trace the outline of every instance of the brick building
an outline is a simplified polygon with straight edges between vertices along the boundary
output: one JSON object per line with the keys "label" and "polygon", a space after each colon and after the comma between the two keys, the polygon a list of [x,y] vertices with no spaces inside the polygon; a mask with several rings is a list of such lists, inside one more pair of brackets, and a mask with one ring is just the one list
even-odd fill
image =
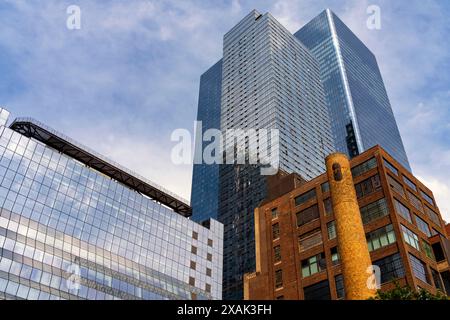
{"label": "brick building", "polygon": [[[400,284],[407,284],[414,288],[421,287],[434,293],[438,290],[450,292],[450,244],[445,226],[431,191],[380,147],[376,146],[351,160],[352,174],[372,263],[381,269],[381,290],[391,289],[396,278]],[[291,186],[290,190],[279,186],[272,189],[277,191],[276,198],[271,194],[255,211],[256,272],[244,275],[244,289],[245,299],[278,299],[303,300],[340,299],[345,297],[345,291],[336,236],[336,231],[327,175],[323,174],[308,182],[301,182],[296,175],[283,176],[285,183]],[[296,179],[295,183],[287,182],[289,177]]]}

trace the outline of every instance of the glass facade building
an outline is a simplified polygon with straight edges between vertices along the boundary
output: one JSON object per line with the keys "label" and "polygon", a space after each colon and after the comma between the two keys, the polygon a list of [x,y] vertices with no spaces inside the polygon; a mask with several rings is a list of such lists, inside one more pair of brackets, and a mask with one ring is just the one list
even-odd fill
{"label": "glass facade building", "polygon": [[[224,35],[221,83],[215,79],[212,81],[217,93],[221,84],[220,121],[220,128],[224,134],[229,129],[279,129],[279,142],[270,146],[271,156],[279,158],[279,168],[286,172],[296,172],[306,179],[310,179],[325,171],[323,158],[334,150],[329,116],[320,79],[319,65],[313,55],[269,13],[263,15],[254,10]],[[243,274],[254,269],[255,260],[253,211],[267,195],[267,180],[260,172],[260,165],[223,164],[219,166],[219,179],[214,182],[219,184],[218,203],[218,220],[224,224],[224,258],[223,295],[224,299],[243,299]],[[198,193],[198,197],[209,197],[208,185],[197,180],[194,172],[193,189]],[[220,107],[215,103],[199,105],[199,115],[201,107],[214,108]],[[225,150],[232,149],[225,141]],[[194,220],[197,214],[194,206]],[[201,208],[199,212],[207,212]]]}
{"label": "glass facade building", "polygon": [[[197,221],[202,221],[211,217],[217,219],[218,214],[219,178],[219,164],[207,164],[203,163],[194,163],[193,172],[191,198],[191,204],[193,212],[193,218]],[[201,76],[200,81],[197,121],[201,123],[201,131],[199,127],[196,135],[203,135],[209,129],[220,129],[221,98],[222,90],[222,60],[220,60]],[[206,146],[210,142],[202,140],[202,151]]]}
{"label": "glass facade building", "polygon": [[3,119],[0,128],[0,299],[222,299],[222,267],[223,225],[212,218],[203,224],[189,220],[182,212],[186,206],[181,200],[122,168],[36,121],[29,119],[17,119],[8,127]]}
{"label": "glass facade building", "polygon": [[409,163],[375,56],[337,16],[328,8],[295,33],[296,37],[315,55],[320,65],[322,81],[324,88],[332,122],[333,134],[337,151],[345,153],[352,157],[378,144],[385,149],[406,168],[411,171]]}

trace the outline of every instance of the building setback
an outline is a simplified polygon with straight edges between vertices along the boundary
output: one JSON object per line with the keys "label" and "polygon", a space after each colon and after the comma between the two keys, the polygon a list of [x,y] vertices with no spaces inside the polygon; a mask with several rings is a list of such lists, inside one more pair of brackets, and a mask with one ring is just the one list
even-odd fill
{"label": "building setback", "polygon": [[[443,221],[431,191],[398,162],[379,146],[375,146],[351,160],[351,170],[368,247],[372,263],[380,268],[381,290],[388,290],[394,286],[394,280],[398,280],[400,284],[407,284],[414,288],[424,288],[434,293],[439,289],[450,294],[448,265],[450,260],[450,245]],[[341,267],[334,215],[327,174],[323,174],[275,199],[270,199],[255,209],[256,271],[245,276],[244,281],[245,298],[250,300],[265,299],[315,300],[328,299],[342,299],[345,295],[345,290]]]}
{"label": "building setback", "polygon": [[222,267],[223,225],[212,218],[200,225],[188,219],[192,209],[185,201],[44,125],[32,119],[16,119],[10,127],[6,127],[8,112],[0,108],[0,299],[222,299]]}
{"label": "building setback", "polygon": [[377,62],[376,57],[362,42],[330,9],[326,9],[294,34],[316,57],[320,65],[321,77],[325,92],[327,104],[329,108],[336,150],[352,157],[376,145],[380,145],[407,169],[411,171],[408,160]]}

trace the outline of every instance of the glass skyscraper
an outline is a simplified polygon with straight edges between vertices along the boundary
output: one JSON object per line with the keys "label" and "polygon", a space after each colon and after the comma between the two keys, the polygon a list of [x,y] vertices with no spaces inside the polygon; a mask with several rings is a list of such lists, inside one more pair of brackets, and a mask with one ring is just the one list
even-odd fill
{"label": "glass skyscraper", "polygon": [[333,134],[337,151],[345,153],[352,157],[376,145],[380,145],[407,169],[411,170],[403,144],[386,91],[375,56],[331,10],[327,9],[321,13],[294,34],[316,57],[320,65],[322,81],[324,88],[332,122]]}
{"label": "glass skyscraper", "polygon": [[[218,211],[219,181],[219,164],[212,164],[199,163],[194,164],[193,171],[191,198],[191,205],[194,213],[193,218],[197,221],[201,221],[211,217],[217,219]],[[222,88],[222,60],[220,60],[201,76],[200,81],[197,121],[201,123],[201,130],[197,131],[196,135],[203,135],[209,129],[220,129],[220,123]],[[209,142],[202,141],[202,151]]]}
{"label": "glass skyscraper", "polygon": [[201,225],[188,219],[190,208],[183,200],[59,133],[32,119],[17,119],[6,128],[7,112],[0,108],[0,299],[222,299],[222,271],[223,225],[212,218]]}
{"label": "glass skyscraper", "polygon": [[[220,116],[220,128],[224,134],[229,129],[279,129],[279,142],[271,146],[272,156],[278,156],[280,169],[287,172],[296,172],[306,179],[310,179],[325,171],[323,158],[334,150],[329,116],[320,79],[319,64],[311,53],[269,13],[263,15],[254,10],[224,35],[221,83],[215,77],[212,84],[216,94],[221,89]],[[219,167],[219,179],[214,182],[219,185],[218,220],[224,224],[224,260],[223,293],[224,299],[243,299],[243,274],[254,269],[255,259],[253,211],[267,195],[267,178],[261,175],[259,165],[224,164]],[[194,173],[192,198],[209,197],[209,186],[196,180]],[[218,108],[217,99],[199,106],[199,115],[201,108]],[[209,95],[208,91],[200,89],[200,102],[203,95]],[[194,205],[193,218],[197,217],[197,211]],[[198,208],[199,214],[205,210]]]}

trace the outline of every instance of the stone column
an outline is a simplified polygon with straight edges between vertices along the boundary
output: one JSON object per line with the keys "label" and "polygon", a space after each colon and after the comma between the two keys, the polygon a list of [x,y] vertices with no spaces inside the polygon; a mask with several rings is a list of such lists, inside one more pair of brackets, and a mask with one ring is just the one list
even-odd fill
{"label": "stone column", "polygon": [[326,160],[327,175],[329,180],[331,197],[336,224],[337,237],[339,254],[341,259],[346,299],[351,300],[364,300],[374,296],[377,291],[374,289],[369,289],[368,282],[368,278],[372,275],[366,271],[371,270],[370,266],[372,265],[366,239],[351,172],[350,163],[346,155],[339,153],[335,153],[328,156]]}

